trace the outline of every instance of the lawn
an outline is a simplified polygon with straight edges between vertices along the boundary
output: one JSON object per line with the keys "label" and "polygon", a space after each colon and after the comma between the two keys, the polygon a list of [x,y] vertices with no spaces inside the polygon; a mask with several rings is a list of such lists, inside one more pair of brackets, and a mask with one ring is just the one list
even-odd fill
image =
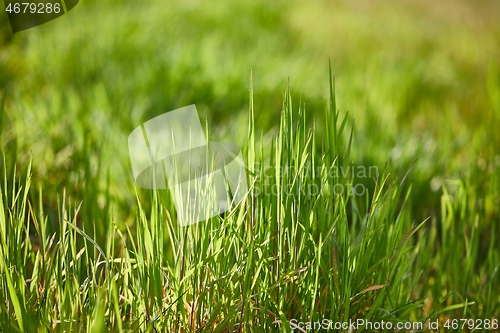
{"label": "lawn", "polygon": [[[333,323],[364,322],[351,331],[393,331],[398,323],[423,323],[422,331],[500,331],[500,5],[494,1],[444,0],[437,4],[430,1],[249,1],[110,1],[82,0],[71,12],[44,25],[13,34],[2,4],[0,13],[0,332],[242,332],[339,331]],[[185,227],[179,223],[173,195],[166,189],[143,189],[135,184],[127,145],[129,134],[143,123],[166,112],[195,103],[207,141],[230,141],[241,147],[248,187],[242,202],[223,214]],[[329,323],[314,329],[314,322]],[[370,327],[383,321],[386,327]]]}

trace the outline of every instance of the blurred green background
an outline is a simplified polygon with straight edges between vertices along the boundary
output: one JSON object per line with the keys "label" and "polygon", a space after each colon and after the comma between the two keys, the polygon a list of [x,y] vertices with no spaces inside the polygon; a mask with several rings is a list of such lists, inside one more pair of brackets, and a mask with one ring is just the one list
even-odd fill
{"label": "blurred green background", "polygon": [[[80,312],[97,333],[104,329],[104,318],[119,326],[129,314],[132,326],[160,310],[167,328],[180,318],[184,324],[192,319],[197,297],[216,298],[210,307],[199,306],[199,322],[226,332],[224,321],[243,322],[235,301],[251,303],[245,296],[261,294],[258,306],[246,308],[247,327],[274,327],[279,321],[265,311],[282,312],[281,321],[299,313],[305,318],[328,314],[313,307],[321,302],[350,319],[364,312],[376,319],[413,319],[450,316],[498,317],[498,224],[500,217],[500,4],[499,0],[329,1],[157,1],[82,0],[70,13],[41,26],[12,35],[2,3],[0,7],[0,174],[0,192],[8,227],[0,226],[6,245],[0,248],[6,257],[0,282],[6,303],[0,305],[0,326],[16,329],[15,320],[39,324],[47,329],[72,330]],[[239,206],[250,222],[236,232],[225,227],[237,225],[235,215],[175,231],[193,241],[178,245],[175,236],[155,237],[171,226],[149,190],[135,189],[126,140],[133,129],[153,117],[195,103],[210,140],[236,142],[250,156],[248,132],[250,78],[252,74],[256,136],[267,148],[279,133],[284,93],[289,83],[294,105],[304,102],[309,125],[316,130],[318,161],[322,155],[325,126],[334,127],[325,117],[329,92],[329,62],[335,76],[337,107],[350,118],[345,135],[355,122],[349,165],[377,167],[381,174],[391,173],[387,192],[374,203],[359,197],[344,203],[345,217],[329,216],[329,198],[318,216],[306,210],[315,202],[298,203],[275,196],[258,198],[260,234],[253,238],[254,217],[246,205]],[[276,215],[262,213],[265,204],[292,214],[302,210],[296,221],[286,221],[286,226],[305,224],[308,229],[303,234],[274,223]],[[108,275],[87,279],[102,262],[99,244],[115,262]],[[28,209],[16,195],[30,182],[22,180],[31,159],[33,164]],[[86,252],[71,284],[61,273],[82,253]],[[89,236],[65,231],[80,201],[82,205],[74,220]],[[176,303],[186,285],[192,288],[170,317],[163,307]],[[31,265],[46,271],[52,285],[46,288],[43,274],[31,278]],[[257,290],[241,288],[240,278],[248,282],[252,278]],[[301,252],[302,264],[287,259],[292,252]],[[355,298],[359,295],[375,304],[368,309]],[[298,239],[302,240],[295,250],[282,245]],[[364,179],[364,183],[374,192],[375,180]],[[234,268],[234,281],[221,280]],[[295,275],[316,267],[316,275]],[[331,283],[340,270],[342,283]],[[219,280],[224,286],[205,291]],[[50,247],[57,234],[58,250]],[[332,285],[343,290],[325,293]],[[403,189],[397,184],[408,173]],[[22,299],[16,311],[14,297]],[[314,156],[307,147],[303,155]],[[184,265],[193,275],[184,275]],[[207,261],[213,272],[205,271]],[[423,228],[413,233],[422,221]],[[267,296],[276,294],[276,302]]]}
{"label": "blurred green background", "polygon": [[[403,175],[411,168],[408,181],[413,187],[411,206],[416,219],[439,214],[441,187],[447,180],[469,178],[480,196],[475,204],[488,219],[499,218],[500,125],[500,3],[496,1],[364,1],[198,1],[94,1],[86,0],[66,15],[45,25],[15,34],[11,33],[6,14],[0,15],[0,141],[5,157],[2,167],[12,171],[15,163],[20,170],[33,158],[35,184],[43,187],[47,214],[56,209],[56,197],[65,189],[76,201],[83,200],[83,220],[93,223],[106,218],[105,207],[114,206],[123,221],[133,216],[135,197],[126,137],[140,123],[165,112],[190,104],[196,104],[202,121],[208,120],[209,136],[218,140],[229,140],[245,147],[248,112],[249,76],[253,73],[256,127],[267,141],[278,129],[283,92],[289,79],[294,100],[304,102],[311,122],[325,110],[328,88],[328,60],[336,77],[338,107],[356,120],[351,163],[355,165],[371,165]],[[321,123],[316,123],[317,130],[321,133]]]}

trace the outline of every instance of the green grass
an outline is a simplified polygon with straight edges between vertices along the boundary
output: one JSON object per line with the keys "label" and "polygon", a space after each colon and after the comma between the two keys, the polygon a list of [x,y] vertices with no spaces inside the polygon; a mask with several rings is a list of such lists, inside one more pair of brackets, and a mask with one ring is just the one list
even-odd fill
{"label": "green grass", "polygon": [[[55,233],[50,232],[43,206],[43,189],[39,189],[39,202],[30,200],[31,164],[20,181],[14,171],[11,184],[5,175],[2,194],[0,224],[2,243],[2,299],[1,326],[8,331],[43,330],[100,332],[106,327],[118,331],[193,331],[201,329],[211,332],[289,330],[288,320],[320,321],[324,318],[343,320],[362,318],[374,321],[405,321],[467,317],[496,318],[499,312],[499,257],[496,245],[496,225],[492,223],[487,242],[480,242],[484,218],[474,208],[474,192],[467,183],[456,182],[451,195],[445,186],[441,201],[442,212],[439,219],[414,221],[407,207],[412,188],[403,186],[404,179],[384,173],[372,180],[376,185],[370,198],[350,196],[345,192],[336,196],[332,190],[336,184],[352,184],[352,179],[328,176],[328,168],[348,165],[351,142],[342,141],[342,133],[347,127],[335,105],[334,94],[322,122],[325,135],[317,137],[316,129],[306,130],[307,109],[302,105],[294,107],[288,91],[284,96],[279,135],[272,139],[270,147],[256,144],[251,96],[249,128],[245,152],[247,165],[259,166],[249,175],[250,191],[244,202],[224,217],[217,217],[189,227],[181,227],[175,221],[175,211],[167,193],[156,191],[151,194],[149,209],[145,210],[141,203],[149,197],[147,193],[137,194],[138,211],[130,229],[119,228],[113,208],[108,214],[109,226],[100,247],[92,238],[96,230],[86,230],[80,212],[81,204],[73,202],[63,193],[58,202]],[[316,194],[286,189],[316,185],[323,190]],[[318,140],[323,148],[319,153],[315,148]]]}
{"label": "green grass", "polygon": [[[135,1],[82,1],[71,13],[44,26],[11,36],[0,14],[0,190],[0,331],[110,331],[237,332],[290,331],[289,320],[307,321],[365,319],[373,321],[421,321],[465,318],[500,319],[500,210],[500,137],[497,130],[500,119],[500,27],[494,14],[499,6],[487,0],[481,8],[465,1],[445,1],[437,7],[424,2],[381,2],[374,6],[366,1],[302,3],[252,1],[201,3],[193,0],[176,4],[153,1],[147,6]],[[188,227],[179,227],[169,192],[143,190],[134,186],[126,144],[128,134],[139,124],[160,114],[195,102],[210,140],[235,142],[241,146],[248,169],[249,194],[232,212]],[[331,173],[353,167],[377,168],[378,175]],[[362,196],[348,195],[348,191],[363,184],[368,191]]]}

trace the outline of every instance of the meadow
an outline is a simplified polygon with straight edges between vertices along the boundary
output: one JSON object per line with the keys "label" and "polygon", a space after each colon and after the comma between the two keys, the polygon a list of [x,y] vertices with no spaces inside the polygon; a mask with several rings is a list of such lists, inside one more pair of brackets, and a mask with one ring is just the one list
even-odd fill
{"label": "meadow", "polygon": [[[241,1],[235,2],[186,0],[178,2],[115,0],[83,0],[68,14],[42,26],[12,35],[2,4],[0,7],[0,332],[290,332],[298,322],[348,321],[440,323],[439,331],[500,331],[500,266],[500,5],[494,1],[443,0],[438,4],[427,1]],[[208,140],[238,143],[245,160],[249,190],[241,204],[224,214],[184,228],[178,223],[171,194],[165,190],[146,190],[135,186],[126,139],[133,129],[157,115],[195,103]],[[295,331],[339,331],[334,327],[315,329],[299,326]],[[391,329],[371,329],[365,325],[347,331],[395,331]]]}

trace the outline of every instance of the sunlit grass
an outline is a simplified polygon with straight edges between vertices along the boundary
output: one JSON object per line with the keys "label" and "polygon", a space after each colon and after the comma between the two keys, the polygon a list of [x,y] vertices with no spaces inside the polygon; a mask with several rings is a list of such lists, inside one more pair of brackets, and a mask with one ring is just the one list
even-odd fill
{"label": "sunlit grass", "polygon": [[[488,242],[482,242],[484,216],[474,208],[475,195],[467,180],[448,184],[443,188],[441,217],[419,221],[412,219],[408,207],[412,189],[403,185],[409,179],[392,175],[385,170],[367,182],[373,182],[373,192],[363,198],[332,190],[339,184],[353,186],[355,180],[340,174],[330,177],[327,168],[349,166],[350,152],[359,149],[341,135],[344,130],[353,131],[348,116],[337,110],[333,90],[322,122],[307,130],[306,119],[309,113],[303,104],[294,105],[289,91],[285,91],[279,132],[267,147],[257,143],[251,89],[247,143],[244,150],[249,170],[250,190],[243,203],[227,214],[187,227],[178,225],[170,195],[162,191],[136,193],[138,210],[130,227],[122,227],[113,207],[104,208],[105,219],[89,216],[93,221],[107,224],[100,242],[96,242],[80,211],[81,204],[72,201],[62,192],[57,203],[57,217],[50,221],[44,212],[43,187],[38,192],[38,200],[31,195],[31,166],[21,178],[16,173],[4,178],[0,211],[1,265],[0,293],[5,302],[1,304],[0,323],[8,331],[54,330],[59,331],[195,331],[290,331],[289,320],[307,321],[365,319],[372,321],[423,321],[465,315],[469,317],[494,318],[499,312],[498,254],[495,224],[491,224]],[[313,185],[322,190],[317,192],[289,190]],[[97,212],[97,199],[89,199]],[[323,135],[318,135],[316,126],[321,127]],[[49,232],[49,222],[57,228]],[[317,142],[324,148],[316,151]],[[147,210],[142,202],[149,202]]]}
{"label": "sunlit grass", "polygon": [[[498,226],[500,215],[500,71],[499,26],[495,2],[485,2],[481,9],[466,1],[445,1],[437,5],[424,2],[279,2],[243,1],[238,3],[185,1],[177,4],[153,1],[147,6],[135,1],[105,3],[87,0],[66,16],[31,31],[11,35],[0,15],[0,139],[1,149],[0,252],[0,331],[188,331],[288,331],[291,318],[303,321],[364,319],[381,321],[469,318],[500,318],[500,300]],[[196,104],[210,139],[233,141],[243,148],[251,190],[241,205],[229,213],[189,227],[180,228],[169,193],[135,188],[126,144],[129,131],[152,117],[189,104]],[[373,167],[379,174],[359,177],[353,172],[331,174],[329,170],[357,170],[350,167]],[[337,79],[336,96],[325,65],[329,57]],[[347,195],[353,187],[362,185],[367,191],[361,196]],[[249,99],[247,77],[252,70],[253,76]]]}

